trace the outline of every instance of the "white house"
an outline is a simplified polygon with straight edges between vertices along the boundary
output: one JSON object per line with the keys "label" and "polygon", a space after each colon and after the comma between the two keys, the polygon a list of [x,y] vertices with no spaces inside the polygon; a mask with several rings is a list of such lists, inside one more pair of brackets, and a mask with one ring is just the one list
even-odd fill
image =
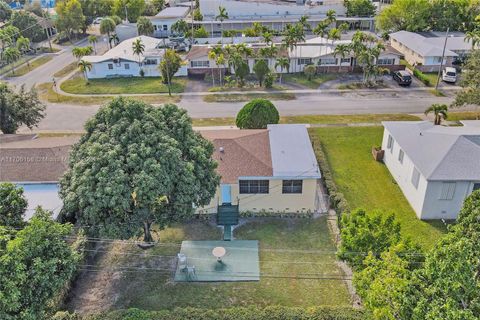
{"label": "white house", "polygon": [[[145,77],[156,77],[160,76],[159,65],[162,59],[165,50],[161,48],[163,44],[163,40],[146,36],[137,37],[122,41],[122,42],[102,55],[85,56],[82,59],[91,63],[93,67],[86,72],[89,79],[115,77],[139,77],[142,69]],[[141,40],[145,48],[143,53],[139,55],[134,54],[133,49],[133,44],[137,39]],[[182,66],[179,71],[174,75],[178,76],[183,76],[187,74],[186,67]]]}
{"label": "white house", "polygon": [[420,219],[456,219],[465,198],[475,190],[480,189],[480,121],[465,122],[463,127],[452,127],[436,126],[427,121],[407,122],[382,122],[385,128],[382,145],[384,152],[384,162],[407,199]]}
{"label": "white house", "polygon": [[190,10],[188,6],[187,7],[183,6],[176,7],[168,7],[159,12],[158,14],[152,17],[148,17],[151,21],[154,27],[154,36],[161,38],[167,37],[172,34],[171,27],[172,25],[179,20],[186,18]]}
{"label": "white house", "polygon": [[406,60],[409,64],[413,65],[418,69],[425,72],[433,72],[438,70],[442,61],[443,48],[447,40],[445,49],[443,66],[451,66],[456,59],[460,59],[466,56],[471,51],[472,47],[471,43],[465,40],[465,34],[457,32],[451,33],[446,40],[446,33],[444,32],[427,32],[417,33],[405,31],[399,31],[394,33],[390,34],[390,42],[391,46],[403,54]]}

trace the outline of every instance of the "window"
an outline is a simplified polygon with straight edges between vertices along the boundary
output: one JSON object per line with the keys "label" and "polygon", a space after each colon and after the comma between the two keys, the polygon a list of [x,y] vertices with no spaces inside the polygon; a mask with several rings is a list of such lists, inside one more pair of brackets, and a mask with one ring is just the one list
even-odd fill
{"label": "window", "polygon": [[301,58],[297,59],[298,61],[297,60],[298,65],[307,65],[312,64],[312,59],[310,58]]}
{"label": "window", "polygon": [[377,64],[380,65],[394,65],[395,61],[395,59],[386,58],[384,59],[378,59]]}
{"label": "window", "polygon": [[401,148],[399,151],[398,159],[401,164],[403,164],[404,154],[404,152]]}
{"label": "window", "polygon": [[129,70],[130,68],[129,64],[127,63],[125,63],[124,68],[125,66],[125,70]]}
{"label": "window", "polygon": [[303,180],[283,180],[282,183],[282,193],[285,194],[301,194],[302,192],[302,190]]}
{"label": "window", "polygon": [[157,65],[158,63],[157,59],[146,59],[144,62],[145,65]]}
{"label": "window", "polygon": [[191,61],[191,67],[209,67],[210,65],[209,66],[209,62],[208,60],[206,61]]}
{"label": "window", "polygon": [[455,192],[456,183],[454,182],[443,182],[440,197],[439,199],[442,200],[452,200]]}
{"label": "window", "polygon": [[390,149],[390,152],[393,153],[394,140],[392,136],[390,135],[388,136],[387,149]]}
{"label": "window", "polygon": [[163,31],[167,31],[168,30],[168,26],[167,25],[163,25]]}
{"label": "window", "polygon": [[349,58],[341,58],[341,61],[339,61],[343,64],[344,63],[350,63],[351,59]]}
{"label": "window", "polygon": [[418,188],[419,181],[420,177],[420,174],[418,170],[414,167],[413,170],[411,180],[411,182],[415,188]]}
{"label": "window", "polygon": [[474,183],[472,192],[478,190],[480,190],[480,183]]}
{"label": "window", "polygon": [[337,59],[333,58],[322,58],[324,59],[319,59],[318,65],[336,65],[337,63]]}
{"label": "window", "polygon": [[111,70],[113,69],[113,64],[108,64],[108,69]]}
{"label": "window", "polygon": [[269,192],[269,180],[240,180],[239,183],[240,194],[268,194]]}

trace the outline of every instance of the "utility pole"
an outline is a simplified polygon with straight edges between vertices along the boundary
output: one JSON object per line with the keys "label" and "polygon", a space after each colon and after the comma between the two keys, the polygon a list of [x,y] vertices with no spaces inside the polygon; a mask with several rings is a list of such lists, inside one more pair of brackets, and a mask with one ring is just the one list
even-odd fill
{"label": "utility pole", "polygon": [[191,27],[190,44],[190,49],[193,45],[194,33],[194,0],[192,0],[191,3]]}
{"label": "utility pole", "polygon": [[127,7],[126,3],[124,7],[125,9],[125,20],[127,24],[128,22],[128,16]]}
{"label": "utility pole", "polygon": [[449,28],[447,28],[443,49],[441,61],[440,66],[438,73],[435,89],[436,90],[438,90],[438,87],[442,70],[443,66],[444,56],[445,58],[445,53],[448,37],[449,32]]}
{"label": "utility pole", "polygon": [[170,80],[169,69],[168,62],[166,59],[166,53],[167,51],[165,42],[165,38],[163,38],[163,43],[164,51],[163,58],[165,62],[166,71],[167,77],[167,81],[168,93],[171,98],[171,87]]}
{"label": "utility pole", "polygon": [[[42,8],[42,15],[45,22],[47,22],[47,28],[44,29],[46,34],[47,38],[49,44],[50,52],[53,52],[52,46],[50,38],[50,28],[48,27],[49,25],[50,20],[45,17],[45,12]],[[48,7],[47,5],[47,9],[48,11]]]}

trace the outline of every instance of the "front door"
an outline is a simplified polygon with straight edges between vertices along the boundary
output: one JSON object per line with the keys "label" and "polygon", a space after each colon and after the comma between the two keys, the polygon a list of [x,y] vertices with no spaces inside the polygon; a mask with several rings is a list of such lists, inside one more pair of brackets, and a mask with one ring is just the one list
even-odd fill
{"label": "front door", "polygon": [[231,185],[226,184],[222,184],[221,187],[221,194],[222,204],[231,204]]}

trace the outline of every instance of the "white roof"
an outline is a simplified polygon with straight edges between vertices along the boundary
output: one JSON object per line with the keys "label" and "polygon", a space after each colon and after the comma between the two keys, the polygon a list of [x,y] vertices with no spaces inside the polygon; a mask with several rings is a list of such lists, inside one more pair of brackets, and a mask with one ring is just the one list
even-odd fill
{"label": "white roof", "polygon": [[420,121],[410,122],[397,121],[393,122],[383,122],[384,126],[392,136],[395,141],[413,162],[415,166],[427,180],[440,180],[473,181],[480,180],[480,125],[469,125],[461,127],[452,127],[436,126],[432,123],[427,121]]}
{"label": "white roof", "polygon": [[288,50],[289,56],[293,58],[301,57],[302,58],[313,58],[330,55],[334,54],[335,47],[339,44],[348,44],[352,42],[349,40],[335,41],[333,46],[331,41],[325,38],[317,37],[306,40],[304,43],[299,43],[295,48]]}
{"label": "white roof", "polygon": [[81,59],[93,63],[101,62],[118,58],[135,62],[138,62],[139,57],[133,53],[133,49],[132,46],[133,42],[140,38],[145,47],[144,53],[140,57],[140,61],[142,61],[147,57],[159,57],[163,56],[164,50],[158,48],[162,40],[155,38],[142,35],[140,36],[125,40],[120,43],[115,47],[109,50],[101,56],[96,55],[89,56],[85,56]]}
{"label": "white roof", "polygon": [[189,7],[179,6],[175,7],[168,7],[159,12],[155,17],[156,18],[168,19],[177,18],[181,18],[185,17],[188,13],[190,9]]}
{"label": "white roof", "polygon": [[[390,34],[390,38],[394,39],[424,57],[429,56],[442,56],[444,43],[445,43],[445,35],[441,35],[437,33],[427,33],[431,36],[427,36],[417,33],[405,31],[399,31],[394,33]],[[448,37],[447,44],[445,52],[445,56],[452,57],[458,56],[459,55],[453,51],[469,51],[471,48],[471,44],[465,40],[465,35],[454,34]]]}
{"label": "white roof", "polygon": [[271,156],[273,173],[273,177],[284,178],[320,178],[321,176],[319,168],[311,143],[307,130],[305,125],[299,124],[280,124],[278,125],[268,125]]}

